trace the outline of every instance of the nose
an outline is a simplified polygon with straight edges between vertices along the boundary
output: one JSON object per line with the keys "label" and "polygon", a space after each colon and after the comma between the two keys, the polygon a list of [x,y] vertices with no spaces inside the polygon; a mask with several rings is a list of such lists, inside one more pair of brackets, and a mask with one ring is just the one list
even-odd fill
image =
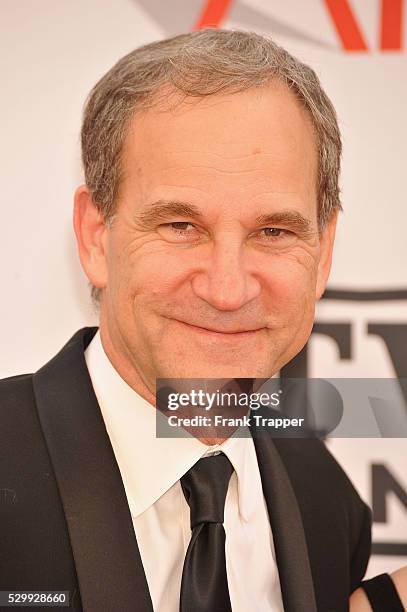
{"label": "nose", "polygon": [[222,242],[212,243],[208,256],[201,261],[201,269],[194,276],[192,280],[192,287],[196,295],[218,310],[227,311],[237,310],[260,295],[261,287],[259,281],[248,269],[247,255],[244,251],[244,245],[226,238]]}

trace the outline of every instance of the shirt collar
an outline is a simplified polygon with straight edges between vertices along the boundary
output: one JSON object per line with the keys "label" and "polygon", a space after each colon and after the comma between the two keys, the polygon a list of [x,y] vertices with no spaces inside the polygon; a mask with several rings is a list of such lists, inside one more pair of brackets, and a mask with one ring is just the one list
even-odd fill
{"label": "shirt collar", "polygon": [[98,331],[85,351],[85,358],[92,383],[121,474],[132,516],[136,518],[148,508],[185,474],[202,456],[221,450],[227,455],[237,474],[238,484],[239,510],[244,520],[248,520],[253,510],[253,497],[250,487],[250,463],[253,459],[254,448],[252,439],[233,436],[220,445],[208,446],[192,436],[177,438],[156,438],[156,409],[123,380],[106,355]]}

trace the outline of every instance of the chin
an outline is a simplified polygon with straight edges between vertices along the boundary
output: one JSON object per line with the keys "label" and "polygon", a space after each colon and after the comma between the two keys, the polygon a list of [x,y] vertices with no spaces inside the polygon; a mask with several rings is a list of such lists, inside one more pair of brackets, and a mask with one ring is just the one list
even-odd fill
{"label": "chin", "polygon": [[169,378],[221,378],[268,378],[274,374],[272,367],[253,362],[245,364],[241,362],[234,364],[229,362],[225,363],[224,361],[220,363],[215,361],[210,363],[200,362],[191,366],[191,362],[182,365],[178,363],[177,371],[171,375],[167,376]]}

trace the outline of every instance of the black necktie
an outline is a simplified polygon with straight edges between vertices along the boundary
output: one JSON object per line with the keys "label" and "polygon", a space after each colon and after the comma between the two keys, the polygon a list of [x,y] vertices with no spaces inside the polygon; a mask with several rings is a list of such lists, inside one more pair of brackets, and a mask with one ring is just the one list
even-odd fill
{"label": "black necktie", "polygon": [[231,606],[227,581],[225,554],[224,507],[229,481],[233,471],[233,467],[227,457],[222,453],[200,459],[181,479],[181,484],[186,500],[189,504],[192,535],[185,557],[182,578],[180,600],[180,612],[231,612]]}

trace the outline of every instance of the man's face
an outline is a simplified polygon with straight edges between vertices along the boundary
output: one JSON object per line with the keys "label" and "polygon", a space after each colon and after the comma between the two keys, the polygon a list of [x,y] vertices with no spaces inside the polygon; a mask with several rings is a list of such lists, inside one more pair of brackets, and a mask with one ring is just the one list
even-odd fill
{"label": "man's face", "polygon": [[333,229],[319,236],[317,221],[317,161],[316,140],[308,114],[284,85],[277,84],[263,89],[191,101],[179,105],[174,112],[152,110],[134,117],[123,149],[123,175],[116,217],[105,238],[106,276],[100,322],[102,338],[141,378],[150,391],[154,392],[156,378],[201,378],[270,377],[301,350],[309,336],[313,322],[315,301],[322,294],[329,268]]}

